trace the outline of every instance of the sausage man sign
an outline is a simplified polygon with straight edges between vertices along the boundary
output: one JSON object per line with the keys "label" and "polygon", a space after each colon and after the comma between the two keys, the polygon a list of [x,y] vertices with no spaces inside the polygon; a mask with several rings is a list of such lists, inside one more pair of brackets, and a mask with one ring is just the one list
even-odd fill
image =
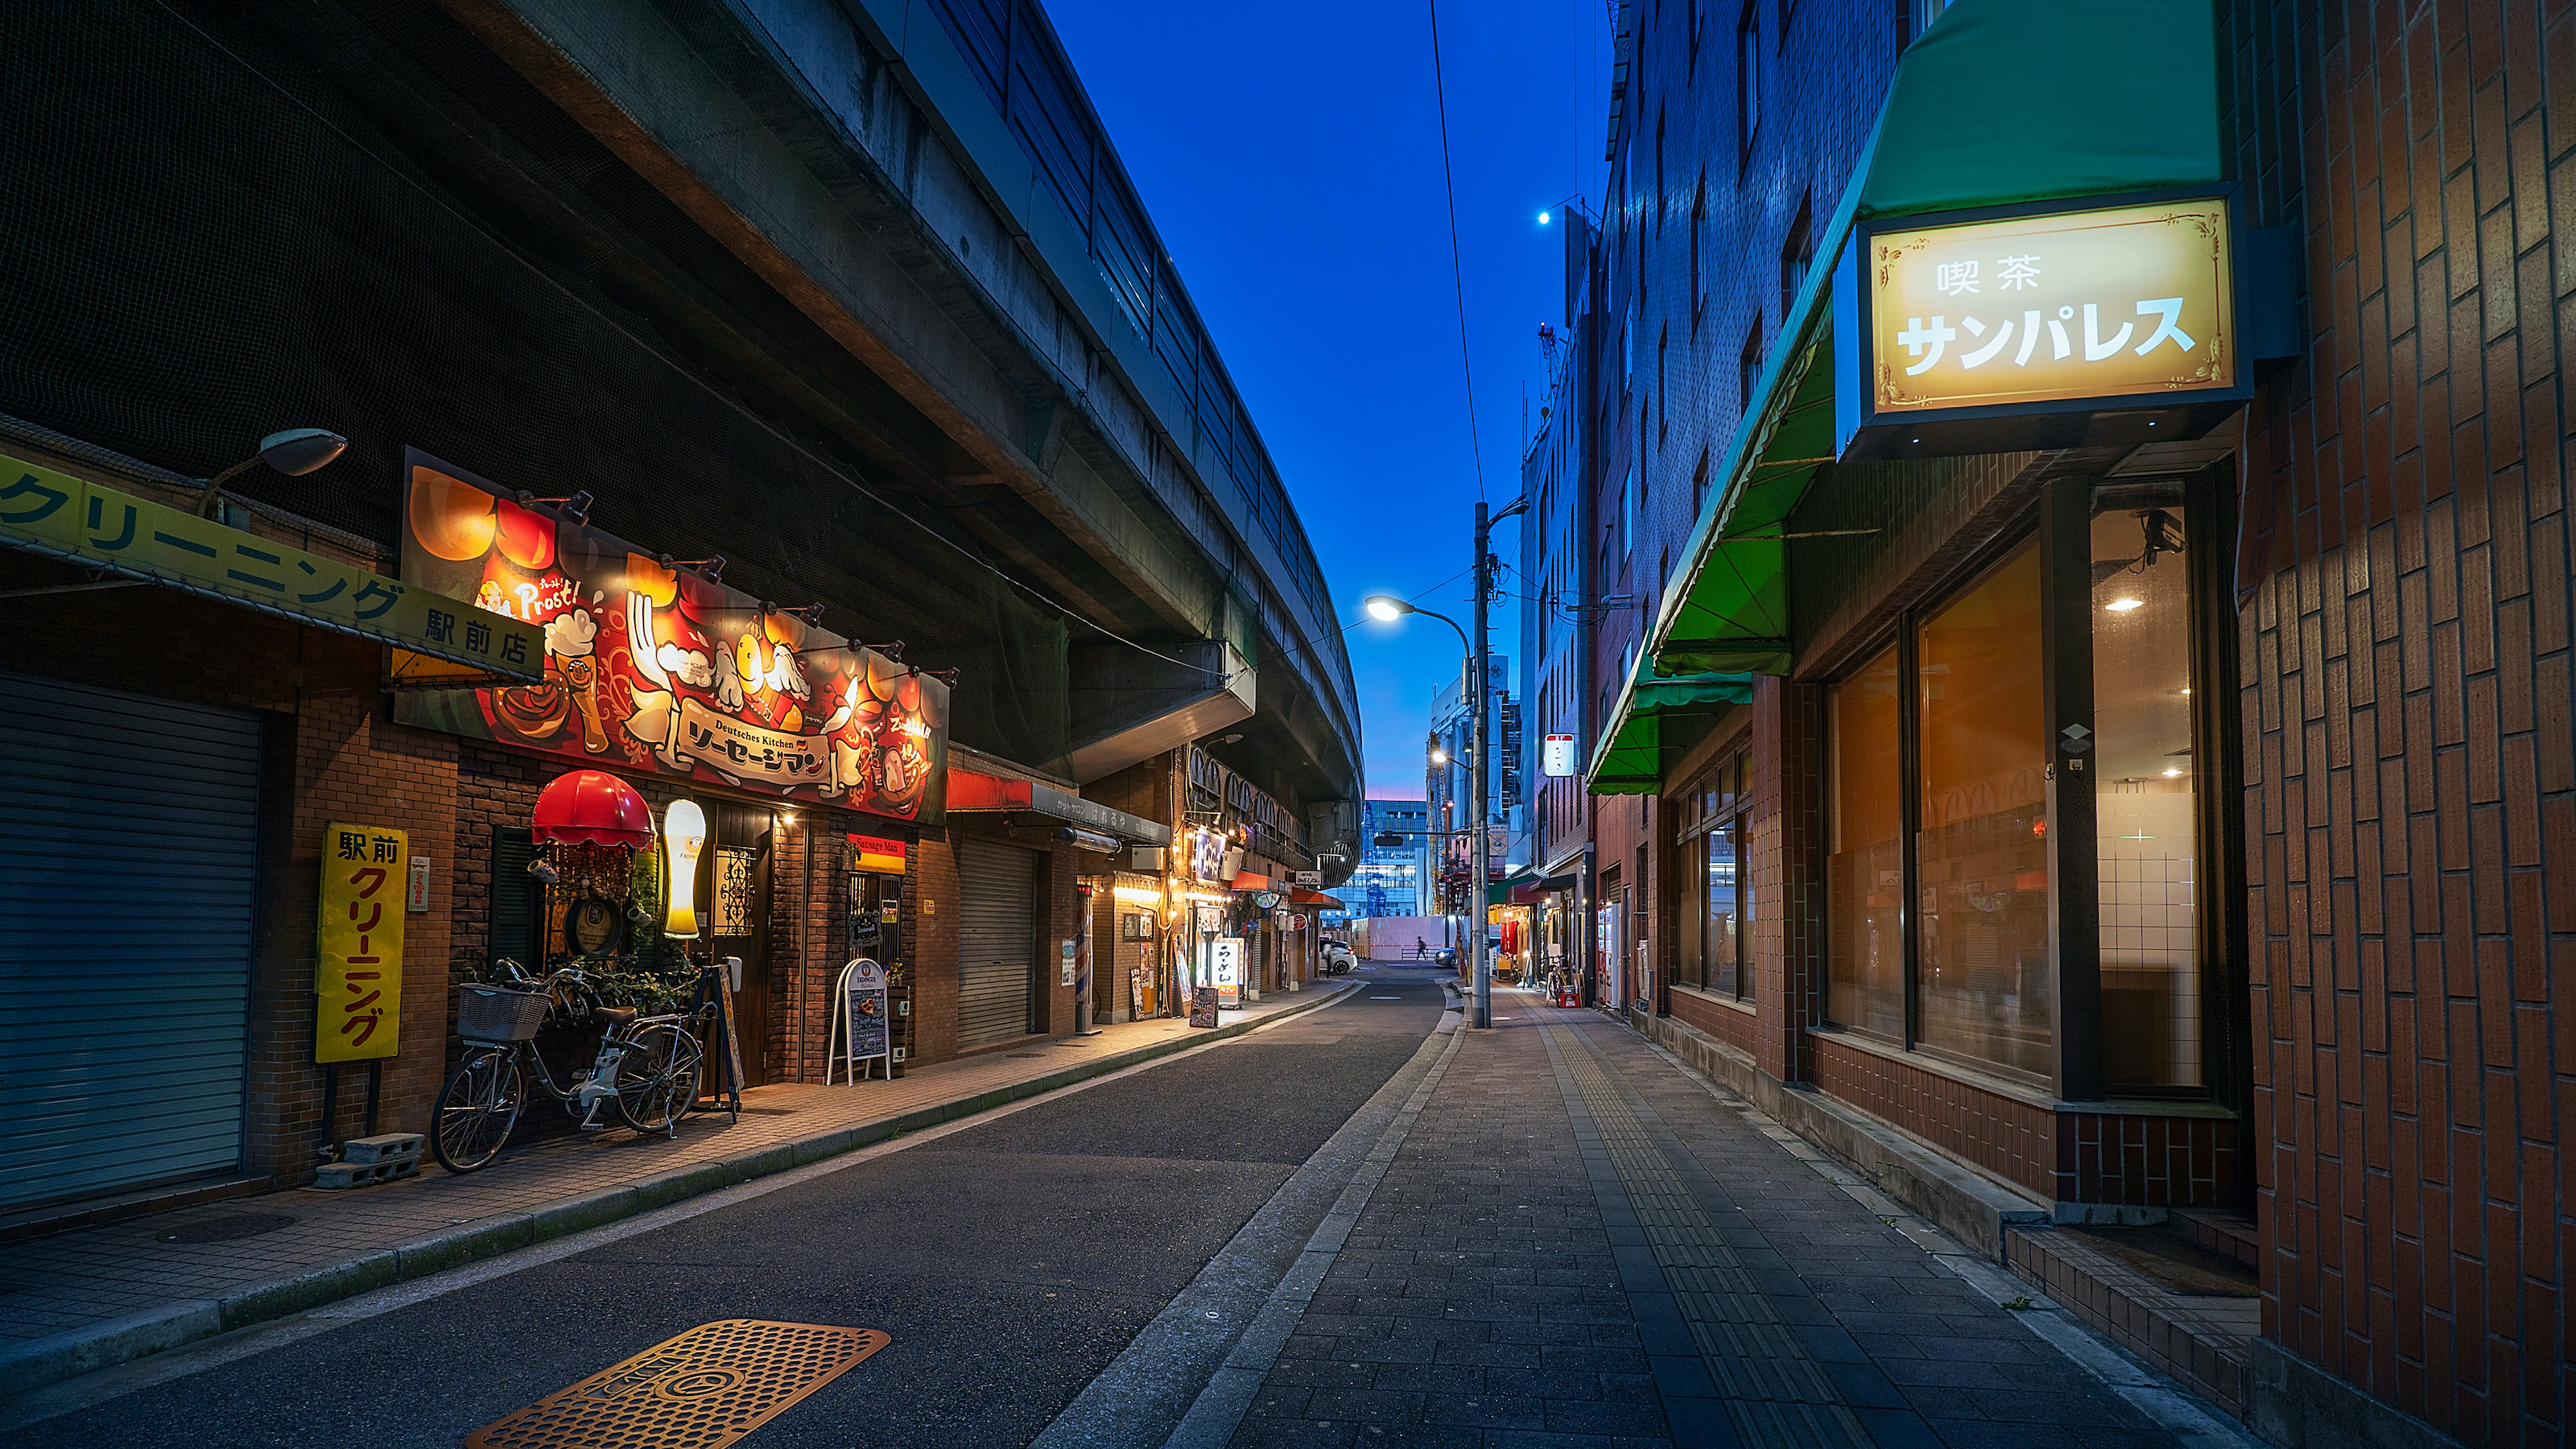
{"label": "sausage man sign", "polygon": [[1856,236],[1836,289],[1836,346],[1853,354],[1837,384],[1848,461],[2101,442],[2176,440],[2197,435],[2243,399],[2230,208],[2225,198],[2200,198],[1931,224],[1916,217]]}
{"label": "sausage man sign", "polygon": [[396,698],[396,719],[556,756],[836,806],[929,824],[943,815],[949,687],[943,681],[719,583],[720,563],[678,563],[414,450],[407,453],[403,570],[405,583],[471,601],[465,616],[508,621],[541,645],[535,682],[406,692]]}

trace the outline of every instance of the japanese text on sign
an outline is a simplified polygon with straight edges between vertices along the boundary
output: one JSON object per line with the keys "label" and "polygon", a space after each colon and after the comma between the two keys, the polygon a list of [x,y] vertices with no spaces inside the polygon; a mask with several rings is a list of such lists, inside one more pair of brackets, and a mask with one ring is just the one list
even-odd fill
{"label": "japanese text on sign", "polygon": [[1878,233],[1869,248],[1873,404],[1880,413],[2225,389],[2235,384],[2232,281],[2226,206],[2212,200],[2127,207]]}
{"label": "japanese text on sign", "polygon": [[334,822],[327,826],[322,851],[317,945],[315,1060],[321,1063],[391,1057],[398,1051],[405,910],[403,904],[408,858],[406,833],[381,827]]}
{"label": "japanese text on sign", "polygon": [[536,627],[499,619],[459,627],[466,607],[455,600],[154,502],[0,455],[0,538],[42,552],[159,581],[451,659],[533,678],[543,670],[543,639]]}

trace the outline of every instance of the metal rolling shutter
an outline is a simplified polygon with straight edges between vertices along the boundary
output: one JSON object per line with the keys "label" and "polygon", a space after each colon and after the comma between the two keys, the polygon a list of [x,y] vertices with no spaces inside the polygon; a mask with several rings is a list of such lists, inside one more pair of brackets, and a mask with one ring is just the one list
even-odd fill
{"label": "metal rolling shutter", "polygon": [[1035,934],[1033,853],[1014,846],[965,839],[958,844],[962,907],[959,935],[960,982],[958,1031],[960,1047],[971,1047],[1023,1036],[1031,1030],[1030,1013]]}
{"label": "metal rolling shutter", "polygon": [[240,1163],[255,875],[261,727],[253,714],[0,674],[0,755],[12,766],[0,797],[0,1084],[11,1109],[0,1115],[0,1205],[47,1202],[231,1169]]}

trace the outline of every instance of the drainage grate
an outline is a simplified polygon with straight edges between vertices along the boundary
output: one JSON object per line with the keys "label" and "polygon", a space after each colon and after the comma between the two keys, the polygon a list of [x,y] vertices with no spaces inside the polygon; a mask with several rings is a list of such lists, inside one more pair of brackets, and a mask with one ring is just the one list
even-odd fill
{"label": "drainage grate", "polygon": [[290,1226],[297,1220],[289,1214],[230,1214],[206,1218],[154,1234],[154,1240],[163,1243],[201,1244],[227,1242],[258,1236]]}
{"label": "drainage grate", "polygon": [[465,1440],[467,1449],[606,1449],[610,1446],[651,1445],[658,1449],[717,1449],[731,1444],[889,1344],[883,1331],[753,1320],[726,1320],[698,1326],[471,1433]]}

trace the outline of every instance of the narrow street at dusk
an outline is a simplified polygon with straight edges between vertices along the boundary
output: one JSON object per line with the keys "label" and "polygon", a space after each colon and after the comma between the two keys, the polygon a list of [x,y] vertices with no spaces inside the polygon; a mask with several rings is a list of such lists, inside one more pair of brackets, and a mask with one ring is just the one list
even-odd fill
{"label": "narrow street at dusk", "polygon": [[2575,1440],[2576,885],[2576,235],[2576,4],[2538,0],[30,0],[0,5],[0,1417],[0,1448],[1791,1449],[2557,1449]]}

